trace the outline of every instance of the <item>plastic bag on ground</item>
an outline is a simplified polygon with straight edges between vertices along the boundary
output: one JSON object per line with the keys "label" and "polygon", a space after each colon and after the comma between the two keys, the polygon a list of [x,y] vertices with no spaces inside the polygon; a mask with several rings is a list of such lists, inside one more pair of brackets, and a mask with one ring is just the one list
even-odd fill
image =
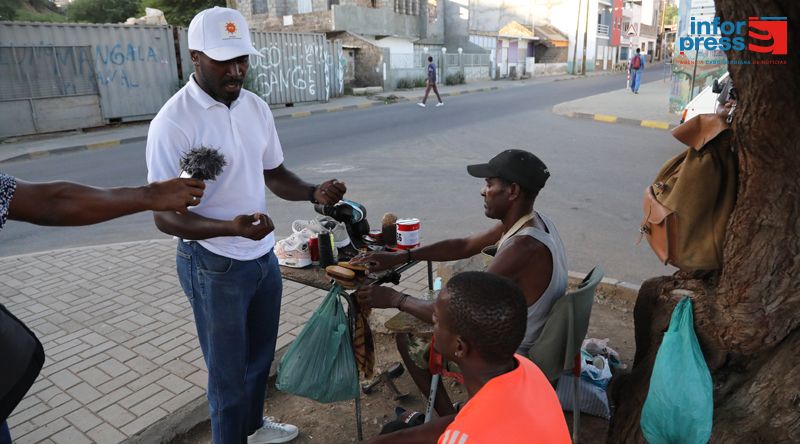
{"label": "plastic bag on ground", "polygon": [[338,285],[334,285],[319,308],[315,311],[303,329],[280,361],[276,386],[279,390],[325,403],[354,399],[359,395],[358,377],[347,320],[339,295],[342,290]]}
{"label": "plastic bag on ground", "polygon": [[711,435],[713,420],[713,395],[712,380],[694,330],[691,300],[686,296],[677,305],[673,312],[668,330],[665,334],[656,356],[647,397],[643,407],[640,424],[645,439],[651,444],[696,444],[707,443]]}

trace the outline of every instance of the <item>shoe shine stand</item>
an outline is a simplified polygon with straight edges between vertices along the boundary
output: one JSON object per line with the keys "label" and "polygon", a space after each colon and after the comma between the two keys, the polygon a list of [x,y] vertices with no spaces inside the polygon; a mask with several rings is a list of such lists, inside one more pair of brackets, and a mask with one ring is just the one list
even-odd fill
{"label": "shoe shine stand", "polygon": [[[284,279],[322,290],[330,290],[333,283],[327,276],[324,269],[317,267],[308,267],[300,269],[280,266],[281,275]],[[419,261],[412,261],[394,269],[376,273],[370,273],[363,285],[379,285],[390,282],[396,284],[400,283],[401,273],[416,265]],[[347,314],[351,341],[354,334],[357,308],[354,295],[348,292],[343,292],[348,307]],[[361,405],[360,394],[355,400],[355,409],[357,441],[363,441]],[[428,287],[430,291],[433,287],[432,263],[428,260],[427,265]]]}

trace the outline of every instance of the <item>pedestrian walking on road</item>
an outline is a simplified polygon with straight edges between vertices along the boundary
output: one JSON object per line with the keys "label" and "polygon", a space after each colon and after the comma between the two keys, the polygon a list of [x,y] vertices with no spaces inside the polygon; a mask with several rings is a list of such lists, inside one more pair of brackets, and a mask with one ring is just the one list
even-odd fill
{"label": "pedestrian walking on road", "polygon": [[[46,226],[84,226],[147,210],[186,212],[188,206],[197,204],[203,195],[204,183],[196,179],[172,179],[139,187],[111,188],[96,188],[69,182],[31,183],[0,173],[0,231],[8,219]],[[0,368],[0,444],[12,444],[12,439],[6,420],[33,384],[43,366],[45,358],[43,346],[34,333],[0,303],[0,355],[4,361]]]}
{"label": "pedestrian walking on road", "polygon": [[288,442],[298,435],[297,426],[274,422],[263,415],[268,376],[276,347],[282,294],[282,279],[274,250],[274,227],[267,213],[265,187],[284,200],[334,204],[342,198],[346,190],[345,184],[334,179],[315,185],[304,181],[284,166],[284,156],[270,109],[259,96],[242,88],[251,56],[259,57],[260,53],[252,44],[247,23],[241,13],[234,9],[215,7],[197,13],[188,28],[188,47],[195,70],[186,85],[167,101],[150,125],[146,150],[149,182],[176,175],[183,155],[196,148],[211,147],[224,155],[227,165],[215,180],[207,182],[205,199],[186,214],[162,211],[154,214],[156,225],[161,231],[178,237],[176,257],[178,279],[192,307],[199,341],[209,373],[207,393],[214,444],[255,444]]}
{"label": "pedestrian walking on road", "polygon": [[645,62],[644,57],[641,56],[640,51],[641,51],[638,47],[636,50],[636,54],[631,60],[629,67],[629,69],[631,80],[630,86],[633,93],[637,95],[640,85],[641,79],[645,66]]}
{"label": "pedestrian walking on road", "polygon": [[444,104],[439,93],[436,85],[437,77],[437,69],[436,65],[433,61],[433,57],[429,55],[428,59],[426,87],[425,93],[422,102],[418,103],[418,106],[422,107],[426,107],[426,102],[429,94],[431,90],[433,90],[438,100],[437,107],[443,106]]}

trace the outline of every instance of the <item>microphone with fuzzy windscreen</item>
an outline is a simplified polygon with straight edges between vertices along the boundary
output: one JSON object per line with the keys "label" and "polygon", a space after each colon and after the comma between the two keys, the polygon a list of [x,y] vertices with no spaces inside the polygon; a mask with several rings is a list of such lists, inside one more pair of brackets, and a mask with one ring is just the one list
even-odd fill
{"label": "microphone with fuzzy windscreen", "polygon": [[216,149],[207,147],[194,148],[185,153],[180,160],[180,165],[182,172],[180,177],[185,178],[191,178],[203,180],[215,180],[221,174],[223,169],[227,164],[224,155]]}

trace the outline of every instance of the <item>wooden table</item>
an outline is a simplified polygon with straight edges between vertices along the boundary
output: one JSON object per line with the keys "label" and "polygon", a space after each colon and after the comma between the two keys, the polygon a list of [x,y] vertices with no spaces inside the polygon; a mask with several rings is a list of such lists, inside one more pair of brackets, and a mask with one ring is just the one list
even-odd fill
{"label": "wooden table", "polygon": [[[281,275],[284,279],[322,290],[330,290],[333,286],[332,281],[321,267],[315,266],[298,269],[289,267],[280,266]],[[394,269],[376,273],[371,273],[368,278],[361,286],[379,284],[391,274],[395,273],[399,274],[416,265],[419,261],[412,261]],[[347,315],[351,339],[353,338],[355,327],[356,314],[353,294],[346,291],[343,293],[348,306],[348,311]],[[359,396],[355,398],[355,409],[357,438],[359,442],[363,440],[361,405],[360,392]],[[427,261],[428,285],[429,289],[432,289],[432,262]]]}

